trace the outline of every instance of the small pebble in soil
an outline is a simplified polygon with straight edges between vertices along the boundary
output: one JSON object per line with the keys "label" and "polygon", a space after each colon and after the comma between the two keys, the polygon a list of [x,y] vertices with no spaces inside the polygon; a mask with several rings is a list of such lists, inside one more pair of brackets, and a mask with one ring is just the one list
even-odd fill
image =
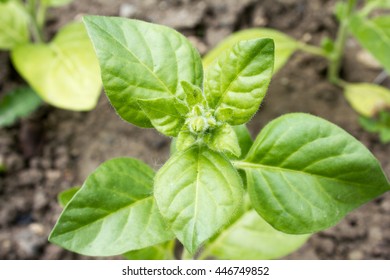
{"label": "small pebble in soil", "polygon": [[364,258],[364,255],[362,251],[356,250],[352,250],[352,251],[348,253],[348,259],[353,260],[360,260]]}

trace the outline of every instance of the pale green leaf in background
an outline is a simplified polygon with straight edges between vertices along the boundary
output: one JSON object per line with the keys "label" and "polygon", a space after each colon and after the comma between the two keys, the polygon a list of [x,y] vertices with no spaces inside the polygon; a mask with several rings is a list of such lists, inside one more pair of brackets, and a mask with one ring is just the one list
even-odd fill
{"label": "pale green leaf in background", "polygon": [[298,49],[298,42],[294,39],[283,33],[276,30],[264,28],[257,28],[240,31],[235,33],[226,38],[207,54],[203,59],[203,63],[206,69],[212,62],[225,51],[230,48],[237,43],[244,40],[249,40],[259,38],[270,38],[274,40],[275,48],[275,52],[274,73],[281,69],[288,60],[291,55]]}
{"label": "pale green leaf in background", "polygon": [[10,1],[6,3],[0,3],[0,50],[8,50],[12,49],[18,45],[26,43],[29,41],[29,18],[27,14],[24,10],[20,3],[16,1]]}
{"label": "pale green leaf in background", "polygon": [[390,189],[388,181],[375,157],[358,141],[342,129],[333,124],[317,117],[301,113],[283,115],[269,123],[260,133],[244,161],[236,163],[237,167],[245,169],[247,175],[248,189],[253,207],[265,220],[278,230],[288,233],[299,234],[316,232],[334,225],[349,212]]}
{"label": "pale green leaf in background", "polygon": [[129,251],[141,249],[174,239],[174,237],[164,223],[152,197],[154,172],[150,167],[138,160],[130,158],[117,158],[108,161],[99,166],[97,170],[90,175],[82,187],[66,206],[57,223],[49,237],[50,241],[67,249],[82,254],[96,256],[106,256],[122,254]]}
{"label": "pale green leaf in background", "polygon": [[237,172],[226,157],[203,146],[196,145],[182,152],[176,152],[158,172],[155,178],[154,189],[155,196],[158,207],[161,213],[172,230],[188,251],[192,254],[196,251],[201,244],[211,237],[219,230],[228,223],[242,202],[243,192],[243,188],[241,180]]}
{"label": "pale green leaf in background", "polygon": [[8,126],[14,124],[19,118],[26,117],[38,108],[42,103],[42,101],[36,93],[30,88],[26,87],[27,88],[19,88],[8,93],[0,100],[0,127],[4,126]]}
{"label": "pale green leaf in background", "polygon": [[170,28],[140,21],[121,18],[94,16],[85,16],[84,20],[98,57],[101,68],[103,84],[107,95],[118,114],[126,121],[142,127],[152,127],[150,121],[138,104],[136,100],[180,96],[185,92],[179,82],[184,81],[200,87],[202,86],[203,74],[201,59],[197,51],[184,36]]}
{"label": "pale green leaf in background", "polygon": [[41,0],[41,3],[46,6],[49,7],[57,7],[65,5],[70,3],[74,1],[75,0]]}
{"label": "pale green leaf in background", "polygon": [[233,126],[233,128],[237,136],[241,152],[241,154],[240,158],[244,158],[247,154],[251,147],[253,143],[253,141],[250,133],[246,125],[241,125],[237,126]]}
{"label": "pale green leaf in background", "polygon": [[204,88],[204,93],[210,107],[217,110],[220,108],[232,108],[232,118],[227,123],[234,125],[244,124],[250,120],[256,112],[266,93],[272,74],[274,58],[274,45],[272,39],[253,39],[255,40],[243,41],[236,44],[231,48],[222,53],[206,70]]}
{"label": "pale green leaf in background", "polygon": [[355,111],[362,115],[366,117],[371,117],[375,115],[380,111],[387,108],[390,108],[390,90],[381,86],[373,84],[365,83],[348,83],[344,88],[344,95]]}
{"label": "pale green leaf in background", "polygon": [[349,23],[349,28],[354,37],[356,38],[363,47],[369,51],[384,68],[390,74],[390,37],[387,35],[389,31],[385,31],[373,21],[362,16],[358,15],[355,15],[350,18]]}
{"label": "pale green leaf in background", "polygon": [[174,254],[174,247],[175,243],[174,241],[170,241],[168,242],[167,242],[142,249],[133,251],[130,251],[122,255],[127,259],[130,260],[173,260],[175,259]]}
{"label": "pale green leaf in background", "polygon": [[388,38],[390,38],[390,15],[385,15],[387,16],[379,16],[372,19],[372,21],[381,31],[381,32],[385,33]]}
{"label": "pale green leaf in background", "polygon": [[28,44],[22,45],[13,50],[11,54],[13,63],[18,71],[39,95],[46,102],[60,108],[71,110],[90,110],[95,107],[101,91],[101,85],[99,65],[86,31],[82,23],[71,23],[60,30],[57,34],[53,41],[48,44]]}
{"label": "pale green leaf in background", "polygon": [[310,235],[291,235],[276,230],[260,217],[256,211],[251,209],[245,212],[229,226],[222,231],[210,242],[205,245],[203,256],[217,257],[219,259],[246,260],[277,259],[283,257],[296,250],[306,242]]}

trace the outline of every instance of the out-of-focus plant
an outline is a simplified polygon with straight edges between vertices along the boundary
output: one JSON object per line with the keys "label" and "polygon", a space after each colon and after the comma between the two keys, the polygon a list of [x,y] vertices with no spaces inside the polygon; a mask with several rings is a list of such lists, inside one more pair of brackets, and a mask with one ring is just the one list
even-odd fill
{"label": "out-of-focus plant", "polygon": [[373,11],[390,9],[390,0],[366,0],[363,7],[357,9],[356,0],[339,1],[335,7],[335,14],[340,23],[337,36],[334,41],[328,38],[324,38],[320,47],[306,44],[276,30],[265,28],[250,29],[237,32],[224,40],[203,59],[206,67],[222,52],[240,40],[259,38],[273,38],[275,42],[275,72],[281,68],[295,51],[300,50],[326,58],[329,62],[328,73],[328,80],[334,84],[344,89],[344,95],[356,112],[361,115],[360,122],[364,128],[371,132],[378,132],[382,142],[386,143],[390,141],[390,137],[386,137],[390,128],[389,123],[383,120],[383,116],[389,113],[387,111],[390,107],[390,89],[371,83],[364,82],[360,83],[352,83],[342,80],[339,76],[342,58],[344,53],[346,41],[349,35],[353,36],[360,44],[367,51],[381,64],[385,72],[390,73],[390,15],[382,14],[373,16]]}
{"label": "out-of-focus plant", "polygon": [[72,110],[89,110],[95,107],[101,88],[101,81],[98,63],[84,26],[81,22],[72,22],[61,28],[51,41],[47,42],[44,33],[47,9],[51,7],[56,7],[70,3],[73,0],[0,0],[0,50],[9,51],[14,66],[20,75],[25,79],[32,89],[26,88],[19,89],[15,92],[8,93],[0,102],[0,126],[12,124],[18,118],[24,116],[40,105],[39,98],[47,103],[60,108]]}

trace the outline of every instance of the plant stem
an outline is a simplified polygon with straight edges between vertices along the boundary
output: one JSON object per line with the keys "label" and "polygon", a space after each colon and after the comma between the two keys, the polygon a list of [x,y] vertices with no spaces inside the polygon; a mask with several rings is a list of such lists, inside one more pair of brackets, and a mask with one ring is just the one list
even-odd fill
{"label": "plant stem", "polygon": [[299,42],[298,47],[301,50],[308,53],[319,56],[324,57],[329,59],[329,55],[321,48],[316,46],[311,45],[301,42]]}
{"label": "plant stem", "polygon": [[37,1],[35,0],[29,0],[27,3],[27,9],[30,16],[31,24],[31,30],[33,38],[34,41],[38,43],[43,43],[44,41],[42,29],[43,29],[44,15],[44,10],[41,11],[41,9],[45,9],[41,3],[37,3]]}
{"label": "plant stem", "polygon": [[346,10],[338,31],[334,49],[333,53],[329,56],[330,63],[328,71],[328,80],[332,83],[336,85],[341,85],[341,81],[339,77],[339,74],[342,56],[344,52],[344,49],[348,33],[348,27],[349,19],[351,15],[354,10],[356,4],[356,0],[348,0],[347,8]]}
{"label": "plant stem", "polygon": [[191,255],[184,247],[181,255],[181,259],[184,260],[193,260],[193,255]]}

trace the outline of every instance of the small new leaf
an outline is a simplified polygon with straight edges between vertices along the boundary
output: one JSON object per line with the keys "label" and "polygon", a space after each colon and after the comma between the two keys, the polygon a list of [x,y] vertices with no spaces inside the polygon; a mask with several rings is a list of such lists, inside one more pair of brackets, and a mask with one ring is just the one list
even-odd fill
{"label": "small new leaf", "polygon": [[227,122],[232,125],[236,125],[243,124],[249,121],[258,109],[265,95],[272,75],[274,58],[274,47],[273,40],[269,39],[253,39],[255,40],[243,41],[236,44],[230,49],[221,54],[207,69],[205,77],[204,90],[209,107],[217,110],[220,108],[232,108],[232,119]]}
{"label": "small new leaf", "polygon": [[201,244],[211,237],[226,224],[227,224],[241,204],[243,193],[242,183],[240,177],[229,161],[226,157],[204,146],[196,145],[182,152],[176,152],[158,172],[155,178],[154,187],[154,193],[158,207],[161,213],[169,226],[188,251],[192,254],[198,249]]}
{"label": "small new leaf", "polygon": [[184,117],[182,116],[184,112],[181,113],[177,108],[181,104],[175,102],[176,97],[162,97],[164,98],[146,99],[137,99],[138,104],[145,114],[149,119],[154,127],[160,132],[168,136],[176,137],[178,134],[184,123]]}
{"label": "small new leaf", "polygon": [[238,158],[241,154],[241,151],[237,136],[234,130],[229,124],[225,123],[212,131],[207,135],[206,142],[209,147],[213,150],[220,152],[229,153],[233,155]]}
{"label": "small new leaf", "polygon": [[202,91],[200,88],[192,84],[182,80],[181,85],[186,95],[186,101],[188,105],[188,106],[192,107],[197,104],[201,104],[202,103],[204,99]]}

